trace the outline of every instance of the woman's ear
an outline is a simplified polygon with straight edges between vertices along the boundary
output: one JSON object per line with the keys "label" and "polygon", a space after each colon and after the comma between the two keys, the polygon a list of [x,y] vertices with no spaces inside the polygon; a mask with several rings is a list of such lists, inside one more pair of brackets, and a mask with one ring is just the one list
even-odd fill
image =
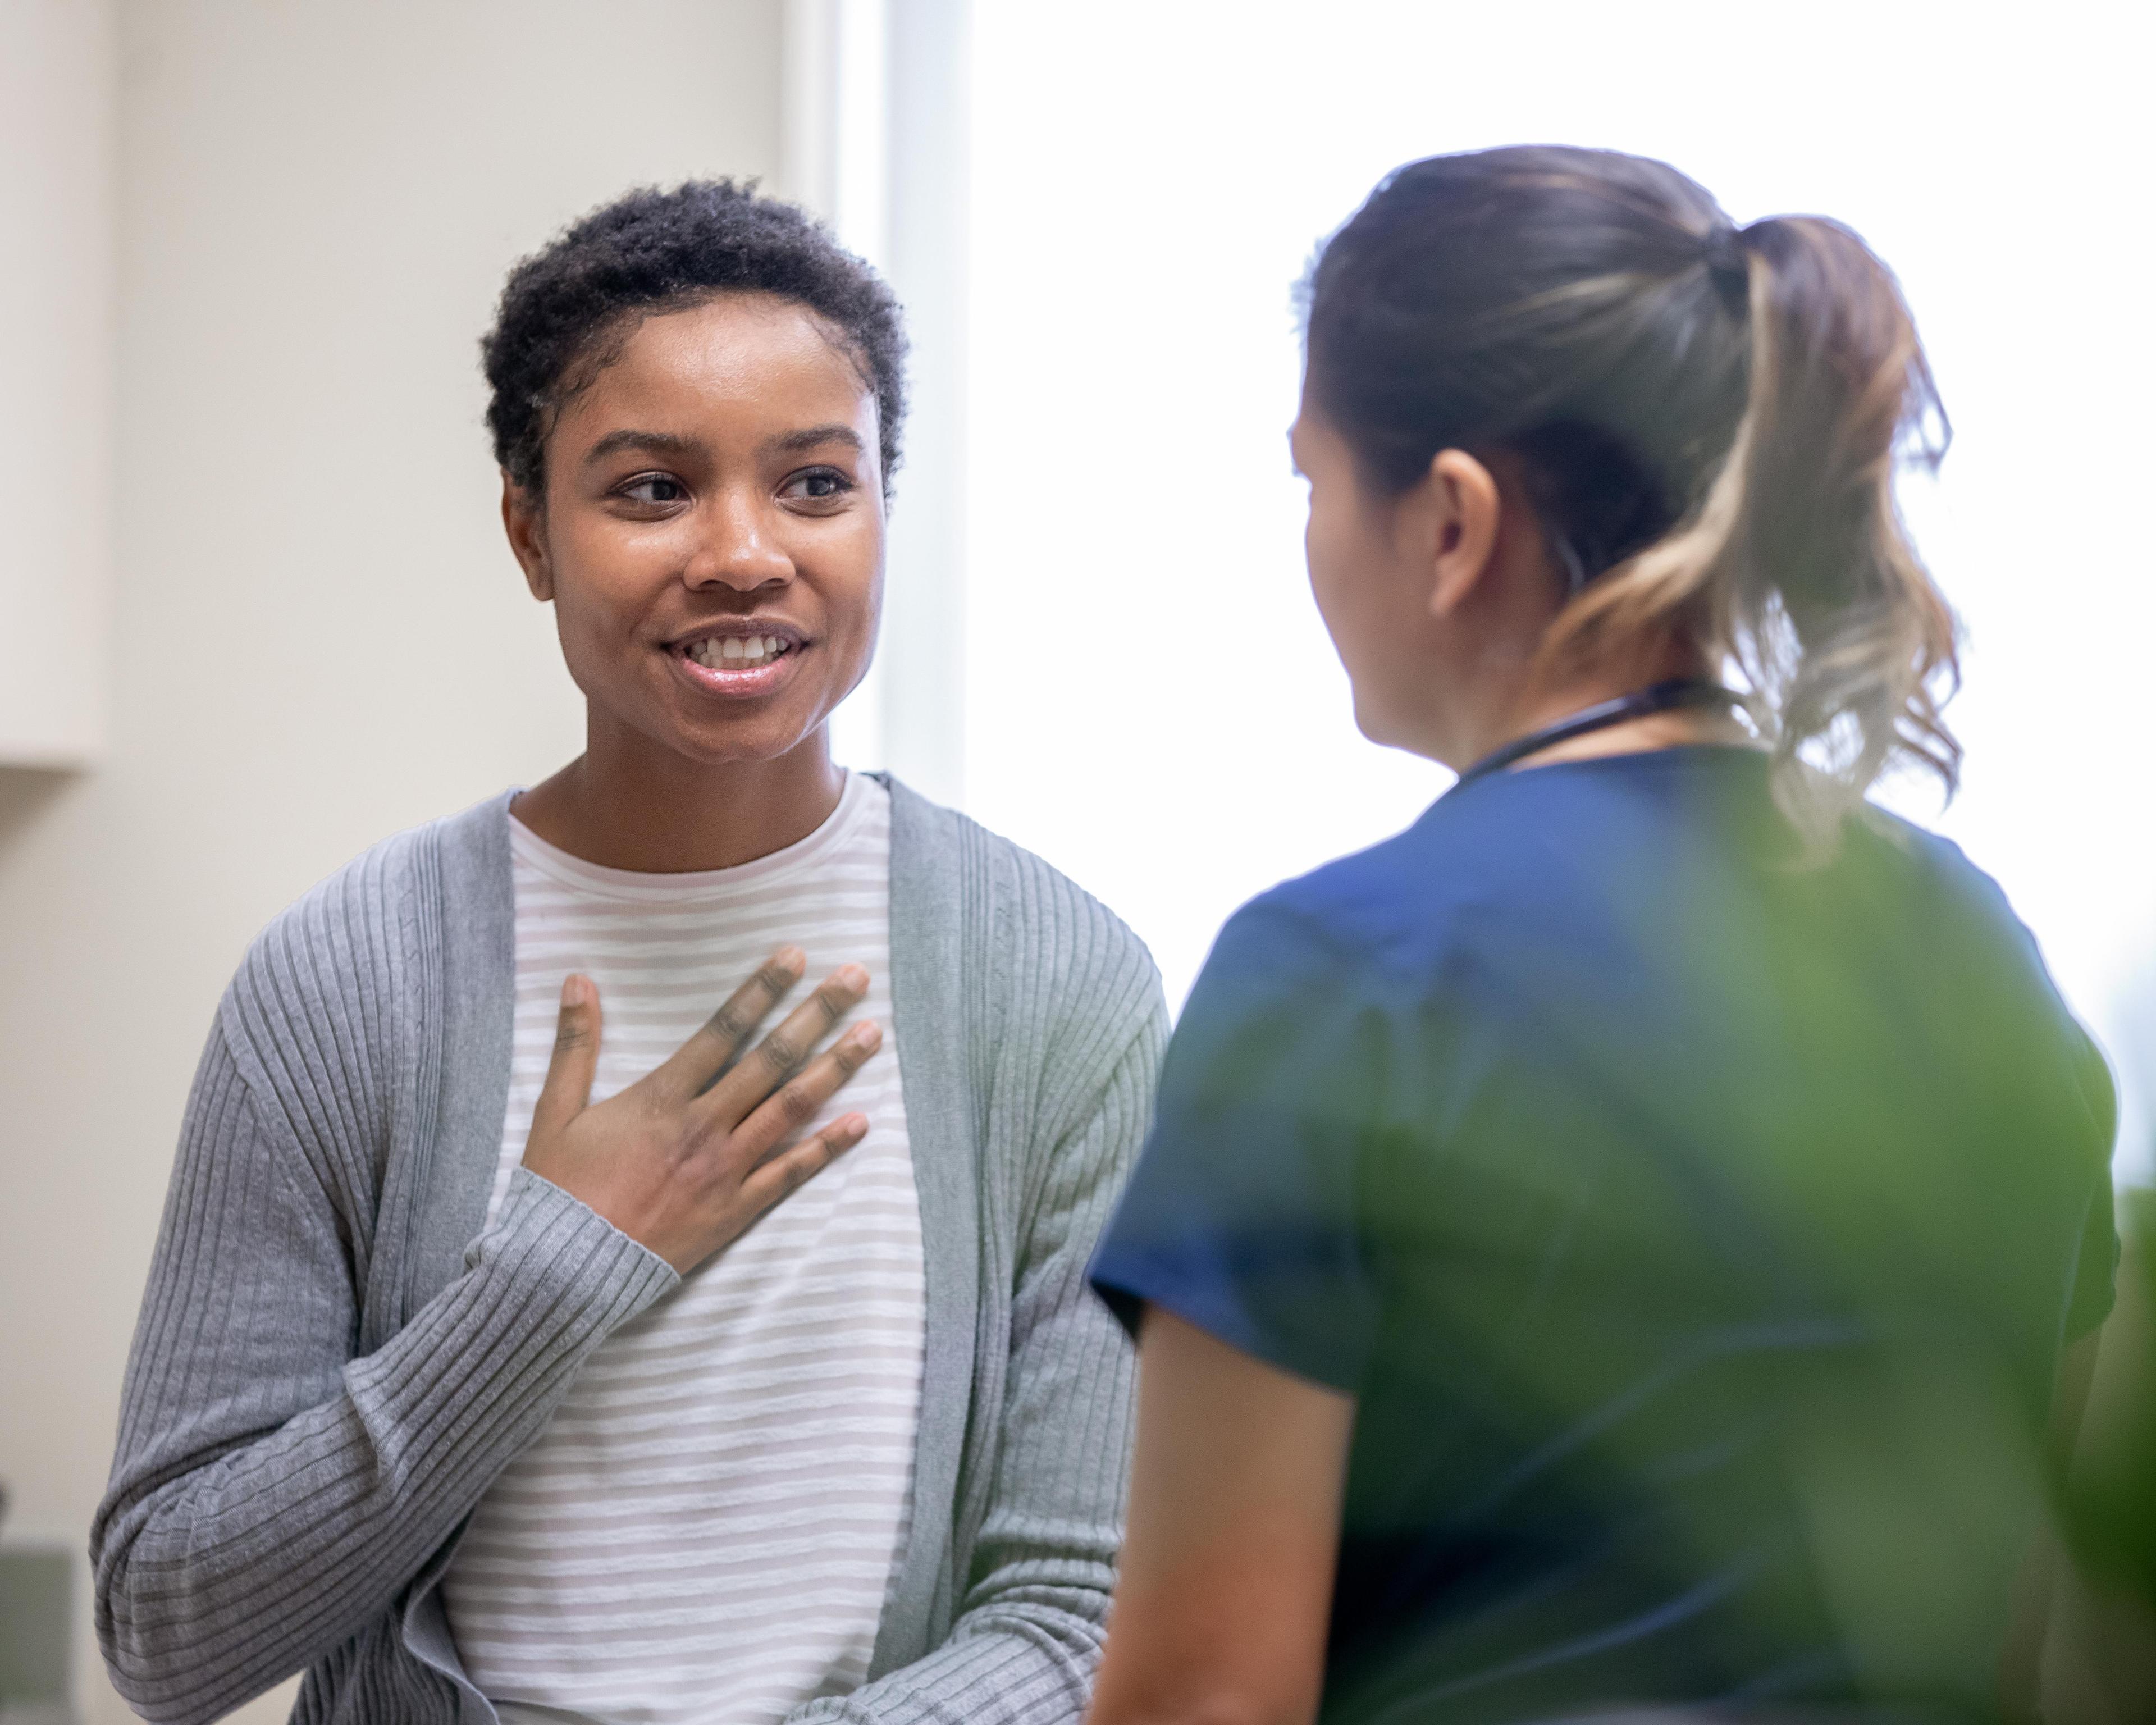
{"label": "woman's ear", "polygon": [[1434,457],[1423,488],[1427,493],[1427,525],[1432,561],[1429,605],[1431,615],[1443,619],[1456,614],[1476,590],[1496,560],[1502,510],[1501,491],[1496,478],[1483,463],[1459,449],[1445,449]]}
{"label": "woman's ear", "polygon": [[504,472],[501,510],[506,536],[535,598],[547,603],[554,598],[554,584],[547,542],[544,500],[519,485]]}

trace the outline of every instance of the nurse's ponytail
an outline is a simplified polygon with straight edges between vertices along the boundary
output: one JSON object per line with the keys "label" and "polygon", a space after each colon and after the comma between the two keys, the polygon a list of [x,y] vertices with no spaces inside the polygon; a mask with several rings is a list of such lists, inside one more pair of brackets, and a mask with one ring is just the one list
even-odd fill
{"label": "nurse's ponytail", "polygon": [[1938,461],[1948,429],[1912,321],[1891,275],[1852,231],[1820,217],[1773,218],[1737,230],[1700,187],[1661,163],[1593,151],[1530,147],[1433,159],[1399,170],[1324,248],[1306,286],[1311,389],[1381,488],[1406,490],[1445,447],[1514,452],[1571,595],[1545,642],[1545,664],[1568,670],[1627,656],[1659,639],[1685,637],[1748,685],[1753,719],[1775,752],[1776,796],[1814,844],[1825,844],[1883,769],[1906,761],[1954,788],[1961,752],[1940,714],[1957,677],[1954,618],[1909,543],[1893,495],[1898,460]]}

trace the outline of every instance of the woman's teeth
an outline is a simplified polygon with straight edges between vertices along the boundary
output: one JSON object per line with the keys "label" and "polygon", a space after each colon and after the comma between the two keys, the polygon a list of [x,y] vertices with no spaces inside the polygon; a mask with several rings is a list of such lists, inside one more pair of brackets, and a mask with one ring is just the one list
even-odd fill
{"label": "woman's teeth", "polygon": [[779,637],[708,638],[691,643],[685,650],[689,658],[708,668],[747,669],[764,665],[790,649],[790,644]]}

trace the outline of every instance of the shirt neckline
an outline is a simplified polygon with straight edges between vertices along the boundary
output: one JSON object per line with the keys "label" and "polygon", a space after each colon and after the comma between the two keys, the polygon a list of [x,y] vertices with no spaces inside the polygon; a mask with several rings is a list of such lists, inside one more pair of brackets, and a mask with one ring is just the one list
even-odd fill
{"label": "shirt neckline", "polygon": [[1539,774],[1568,768],[1590,768],[1671,758],[1676,765],[1725,760],[1764,763],[1771,761],[1771,752],[1753,742],[1693,742],[1665,744],[1656,747],[1538,762],[1532,757],[1501,770],[1447,788],[1445,796],[1459,788],[1530,779]]}
{"label": "shirt neckline", "polygon": [[839,803],[822,824],[799,840],[767,855],[731,867],[703,871],[663,872],[628,870],[597,864],[576,856],[543,839],[511,812],[507,814],[512,859],[557,881],[588,893],[631,901],[675,901],[708,895],[729,895],[747,888],[764,888],[817,868],[856,837],[881,787],[862,774],[848,770]]}

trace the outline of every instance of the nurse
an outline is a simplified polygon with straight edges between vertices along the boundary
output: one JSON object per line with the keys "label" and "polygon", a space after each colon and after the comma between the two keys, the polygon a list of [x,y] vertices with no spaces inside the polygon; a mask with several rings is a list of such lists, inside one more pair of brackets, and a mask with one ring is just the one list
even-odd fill
{"label": "nurse", "polygon": [[1922,349],[1891,274],[1848,228],[1812,216],[1733,225],[1702,187],[1662,163],[1583,149],[1522,148],[1424,160],[1393,173],[1323,249],[1306,285],[1306,372],[1292,454],[1309,484],[1308,572],[1368,737],[1458,768],[1460,782],[1404,834],[1264,894],[1224,929],[1173,1040],[1150,1142],[1092,1275],[1142,1345],[1131,1520],[1094,1722],[1568,1719],[1605,1710],[1784,1708],[1815,1717],[1992,1717],[2024,1697],[2041,1615],[2015,1608],[2041,1516],[2046,1424],[2070,1429],[2112,1270],[2110,1081],[1997,887],[1952,846],[1864,800],[1882,772],[1907,768],[1953,787],[1961,752],[1940,715],[1956,671],[1954,621],[1900,526],[1892,475],[1941,420]]}

